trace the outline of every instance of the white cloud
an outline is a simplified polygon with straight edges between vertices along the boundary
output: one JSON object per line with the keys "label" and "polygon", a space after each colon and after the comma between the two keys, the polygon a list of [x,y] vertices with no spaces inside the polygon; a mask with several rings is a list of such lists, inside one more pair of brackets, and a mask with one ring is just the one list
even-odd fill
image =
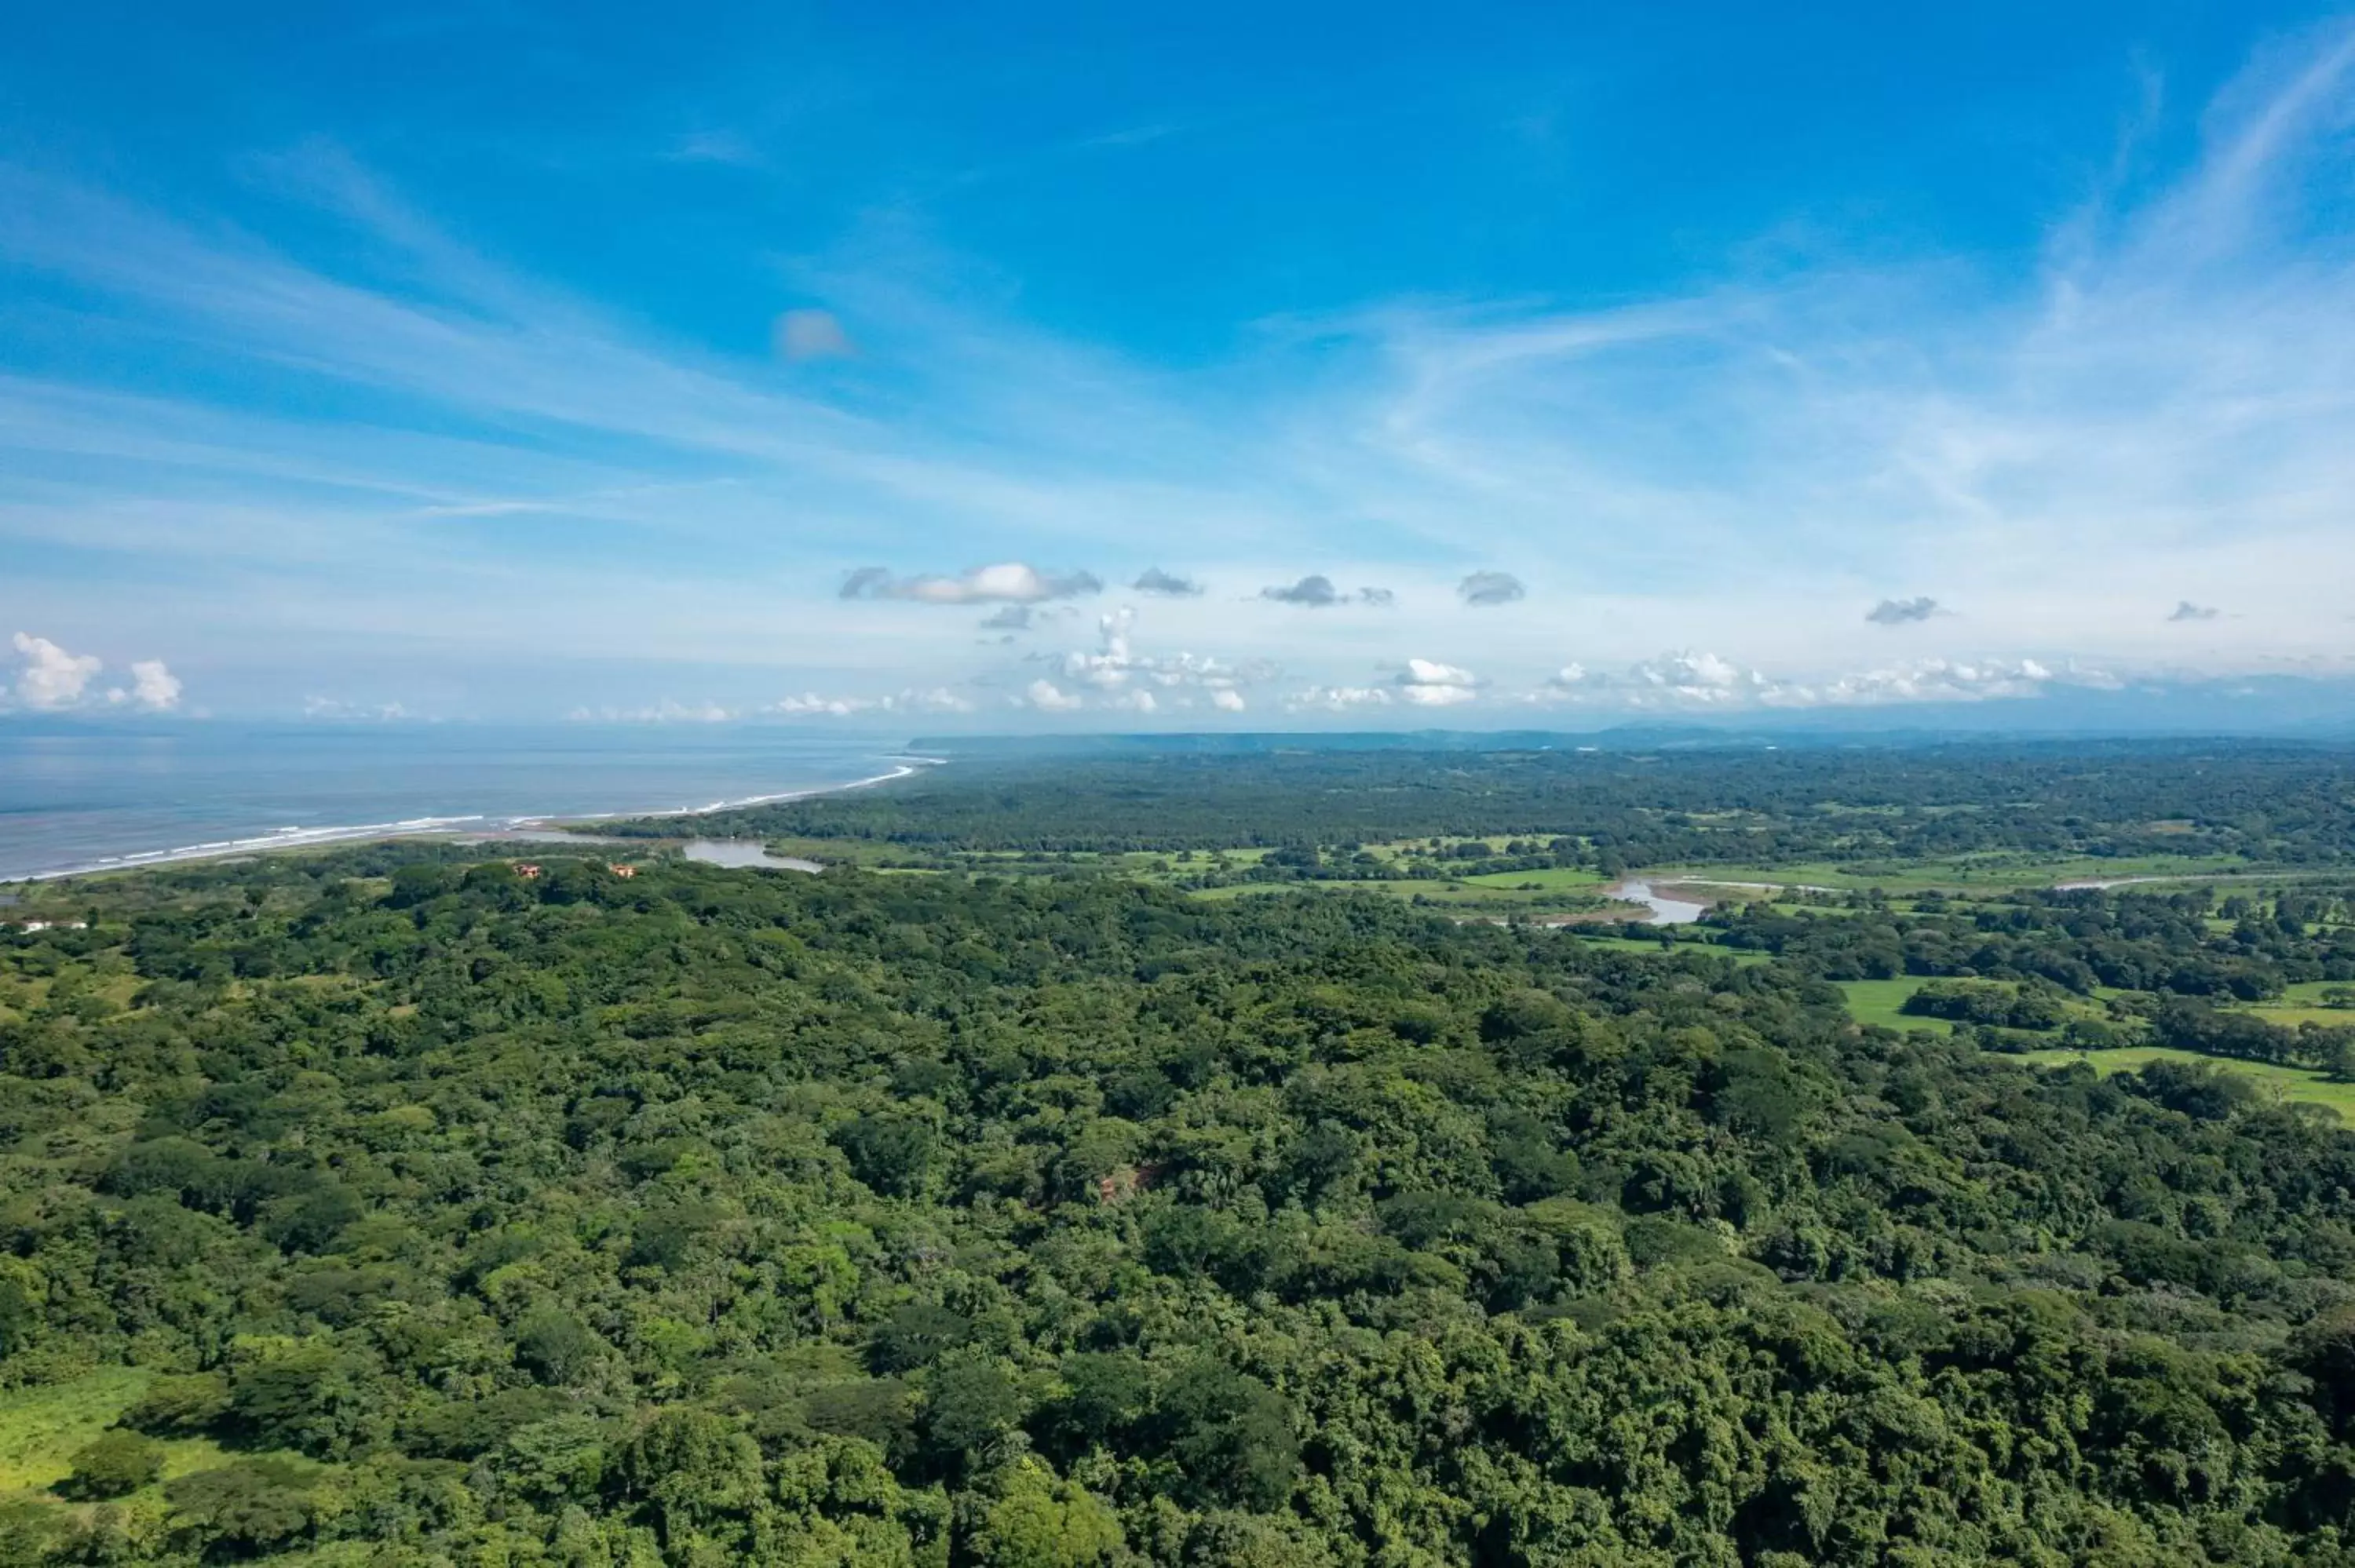
{"label": "white cloud", "polygon": [[159,711],[172,709],[177,705],[183,691],[183,683],[170,672],[165,662],[159,660],[133,661],[129,667],[134,681],[130,698],[140,706]]}
{"label": "white cloud", "polygon": [[1284,698],[1285,710],[1294,712],[1309,711],[1344,712],[1365,708],[1379,708],[1390,705],[1393,699],[1392,689],[1380,686],[1316,686],[1313,685]]}
{"label": "white cloud", "polygon": [[1244,697],[1240,692],[1231,689],[1222,689],[1211,693],[1210,701],[1213,707],[1222,712],[1238,713],[1245,711],[1246,704]]}
{"label": "white cloud", "polygon": [[898,599],[941,605],[995,603],[1024,605],[1102,592],[1102,581],[1085,571],[1043,572],[1025,563],[1010,562],[973,568],[954,576],[927,575],[899,577],[881,567],[859,568],[846,579],[838,594],[844,599]]}
{"label": "white cloud", "polygon": [[1766,701],[1781,688],[1757,671],[1742,668],[1712,653],[1687,650],[1636,662],[1620,671],[1590,671],[1576,662],[1563,667],[1547,682],[1550,691],[1574,701],[1593,701],[1633,707],[1668,706],[1743,706]]}
{"label": "white cloud", "polygon": [[1182,651],[1166,655],[1139,654],[1131,644],[1135,611],[1125,607],[1099,618],[1099,645],[1094,651],[1073,651],[1047,657],[1064,680],[1100,691],[1117,691],[1137,683],[1174,691],[1188,689],[1210,692],[1231,690],[1245,682],[1250,673],[1211,658]]}
{"label": "white cloud", "polygon": [[[1811,689],[1795,688],[1789,700],[1796,705],[1842,705],[1888,703],[1973,701],[2039,696],[2058,679],[2055,673],[2034,660],[1955,661],[1934,659],[1843,676]],[[2100,683],[2090,678],[2073,683]]]}
{"label": "white cloud", "polygon": [[[1833,676],[1811,682],[1782,680],[1709,652],[1684,651],[1637,662],[1619,671],[1588,670],[1577,663],[1564,667],[1527,701],[1557,701],[1641,710],[1789,708],[1926,702],[1956,702],[2038,696],[2064,677],[2034,659],[1961,660],[1933,658]],[[2072,671],[2066,676],[2068,683],[2091,686],[2110,683],[2102,673]]]}
{"label": "white cloud", "polygon": [[1397,683],[1401,698],[1412,705],[1425,706],[1453,705],[1477,699],[1479,682],[1469,671],[1452,665],[1417,658],[1409,660]]}
{"label": "white cloud", "polygon": [[735,712],[717,703],[683,703],[666,697],[654,705],[633,708],[607,706],[593,708],[584,706],[574,709],[569,716],[576,722],[629,723],[725,723],[741,716]]}
{"label": "white cloud", "polygon": [[1078,710],[1085,705],[1082,698],[1064,692],[1048,680],[1041,678],[1030,683],[1020,700],[1024,705],[1041,712],[1069,712]]}
{"label": "white cloud", "polygon": [[875,696],[824,696],[813,692],[783,697],[757,710],[762,714],[790,716],[848,717],[872,714],[958,714],[975,712],[975,704],[943,686],[928,689],[913,689]]}
{"label": "white cloud", "polygon": [[16,697],[27,708],[51,710],[74,706],[81,701],[86,689],[102,668],[102,662],[94,655],[75,655],[46,638],[19,631],[13,636],[13,644],[22,661],[16,683]]}

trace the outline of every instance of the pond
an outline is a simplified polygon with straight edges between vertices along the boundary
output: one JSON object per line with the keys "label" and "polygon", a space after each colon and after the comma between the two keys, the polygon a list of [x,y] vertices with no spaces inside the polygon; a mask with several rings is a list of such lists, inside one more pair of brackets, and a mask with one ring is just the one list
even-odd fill
{"label": "pond", "polygon": [[825,869],[820,863],[796,857],[774,855],[759,841],[738,840],[693,839],[683,845],[683,854],[691,861],[729,867],[781,869],[815,874]]}

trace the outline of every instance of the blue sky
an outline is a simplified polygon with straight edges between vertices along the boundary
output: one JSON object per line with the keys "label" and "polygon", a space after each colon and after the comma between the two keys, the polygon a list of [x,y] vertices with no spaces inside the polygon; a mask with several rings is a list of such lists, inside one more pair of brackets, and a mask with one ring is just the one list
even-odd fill
{"label": "blue sky", "polygon": [[2243,682],[2348,680],[2355,529],[2355,273],[2350,273],[2355,22],[2307,7],[1988,5],[1908,19],[1881,7],[773,7],[708,16],[576,6],[415,7],[378,19],[257,5],[178,17],[101,4],[48,18],[0,65],[0,617],[12,712],[650,718],[943,725],[1567,724],[1598,715],[2019,703],[2197,689],[2204,714]]}

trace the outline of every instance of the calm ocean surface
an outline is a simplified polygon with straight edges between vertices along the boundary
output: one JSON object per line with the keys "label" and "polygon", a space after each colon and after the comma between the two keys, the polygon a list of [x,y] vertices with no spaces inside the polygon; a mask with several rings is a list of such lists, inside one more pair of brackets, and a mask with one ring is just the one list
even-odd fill
{"label": "calm ocean surface", "polygon": [[69,729],[0,724],[0,880],[219,853],[256,841],[268,845],[376,835],[397,826],[496,830],[527,819],[691,810],[852,783],[893,772],[900,758],[890,740],[724,726],[574,725],[523,728],[488,725],[256,726],[211,721]]}

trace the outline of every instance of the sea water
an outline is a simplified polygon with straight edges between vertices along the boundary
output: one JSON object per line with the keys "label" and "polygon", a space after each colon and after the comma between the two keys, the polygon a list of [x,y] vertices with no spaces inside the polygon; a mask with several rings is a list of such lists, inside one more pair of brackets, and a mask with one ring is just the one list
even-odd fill
{"label": "sea water", "polygon": [[486,832],[582,817],[699,810],[855,784],[911,767],[890,738],[737,726],[257,725],[194,720],[73,727],[0,721],[0,881],[412,832]]}

